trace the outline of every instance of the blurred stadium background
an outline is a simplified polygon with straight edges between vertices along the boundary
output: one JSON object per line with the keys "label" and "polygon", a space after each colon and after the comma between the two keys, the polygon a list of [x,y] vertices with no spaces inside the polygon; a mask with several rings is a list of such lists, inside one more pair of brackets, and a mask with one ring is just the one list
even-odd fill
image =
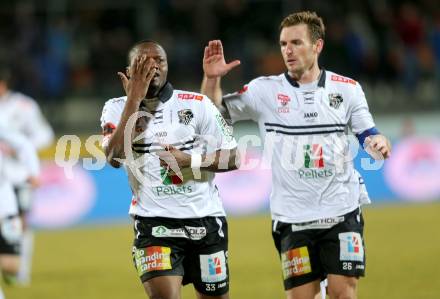
{"label": "blurred stadium background", "polygon": [[[366,209],[367,277],[361,281],[359,298],[440,299],[440,236],[439,232],[440,195],[440,4],[438,0],[401,1],[381,0],[344,1],[292,0],[139,0],[111,1],[36,0],[32,1],[2,0],[0,4],[0,62],[9,64],[13,70],[13,87],[37,99],[58,136],[77,135],[82,139],[81,158],[73,170],[73,179],[67,179],[63,170],[54,163],[55,144],[40,154],[45,161],[41,187],[36,192],[31,222],[37,231],[33,281],[31,287],[21,289],[5,288],[7,298],[146,298],[130,262],[131,228],[127,212],[131,194],[124,173],[99,164],[96,158],[99,150],[86,150],[85,141],[90,136],[100,134],[99,119],[104,102],[109,98],[122,95],[122,90],[116,72],[125,69],[127,49],[137,40],[151,38],[163,44],[169,56],[169,80],[178,88],[197,91],[201,83],[203,49],[209,39],[223,40],[227,59],[241,59],[242,65],[224,79],[224,90],[239,90],[242,84],[257,76],[279,73],[285,70],[278,49],[278,25],[284,16],[296,10],[316,10],[324,19],[327,31],[324,51],[320,59],[322,67],[355,78],[362,84],[379,129],[393,140],[393,157],[377,170],[363,170],[359,165],[370,162],[362,151],[355,160],[365,179],[373,204]],[[270,189],[270,172],[255,170],[218,175],[218,182],[230,218],[231,288],[232,298],[283,298],[280,269],[270,235],[268,204]],[[258,134],[254,124],[243,122],[234,131],[238,138],[247,134]],[[184,298],[194,298],[191,288],[185,287]],[[255,147],[250,158],[259,156],[259,149]],[[65,154],[74,158],[73,148]]]}

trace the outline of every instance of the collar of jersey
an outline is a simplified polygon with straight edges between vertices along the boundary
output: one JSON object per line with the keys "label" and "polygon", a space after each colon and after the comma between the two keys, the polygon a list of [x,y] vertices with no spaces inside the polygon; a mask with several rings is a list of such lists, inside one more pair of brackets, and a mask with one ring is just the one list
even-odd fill
{"label": "collar of jersey", "polygon": [[[326,74],[325,69],[322,68],[317,86],[325,88],[325,86]],[[300,87],[299,83],[289,76],[288,72],[286,71],[284,74],[287,81],[294,87],[298,88]]]}
{"label": "collar of jersey", "polygon": [[159,92],[157,98],[163,103],[167,102],[167,101],[172,97],[174,89],[170,82],[166,82],[166,83]]}

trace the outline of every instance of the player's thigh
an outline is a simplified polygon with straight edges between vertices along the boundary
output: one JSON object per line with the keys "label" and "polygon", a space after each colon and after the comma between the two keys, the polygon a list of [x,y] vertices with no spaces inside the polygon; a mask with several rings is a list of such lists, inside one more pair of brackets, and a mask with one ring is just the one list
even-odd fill
{"label": "player's thigh", "polygon": [[357,292],[358,278],[354,277],[332,274],[328,274],[328,293],[331,298],[349,298],[353,299],[357,298]]}
{"label": "player's thigh", "polygon": [[142,283],[147,286],[152,286],[148,281],[152,280],[153,284],[158,281],[159,286],[170,282],[170,287],[174,285],[178,280],[181,285],[182,278],[184,274],[183,261],[185,257],[185,249],[186,239],[182,238],[172,238],[160,233],[156,231],[169,231],[174,229],[180,225],[177,221],[171,219],[155,218],[142,218],[136,217],[134,227],[134,231],[135,237],[133,243],[132,255],[135,268]]}
{"label": "player's thigh", "polygon": [[156,276],[142,283],[146,292],[150,299],[180,299],[181,295],[182,276]]}
{"label": "player's thigh", "polygon": [[20,218],[17,216],[13,216],[11,217],[7,217],[1,220],[0,225],[0,266],[3,272],[14,273],[18,271],[19,266],[19,262],[20,246],[22,235],[22,228]]}
{"label": "player's thigh", "polygon": [[19,214],[22,215],[26,215],[30,210],[32,206],[32,189],[30,185],[28,184],[22,184],[14,186],[14,191],[16,196],[17,204],[19,210]]}
{"label": "player's thigh", "polygon": [[273,228],[273,238],[281,259],[281,264],[284,283],[284,288],[287,292],[291,289],[306,285],[305,287],[297,290],[304,290],[304,292],[312,290],[316,293],[311,294],[311,299],[319,290],[319,282],[324,276],[319,254],[319,248],[316,243],[317,234],[316,230],[292,231],[291,224],[278,222]]}
{"label": "player's thigh", "polygon": [[185,266],[185,272],[184,283],[193,283],[196,293],[199,298],[228,298],[229,286],[228,246],[228,234],[226,217],[206,217],[201,220],[200,225],[206,229],[206,235],[198,240],[193,240],[189,249],[190,253],[186,258],[184,262]]}
{"label": "player's thigh", "polygon": [[363,218],[359,209],[353,211],[344,215],[344,221],[331,228],[326,232],[324,237],[320,240],[321,244],[321,249],[320,253],[322,265],[326,273],[351,277],[359,277],[364,276],[366,263],[363,234],[364,224]]}
{"label": "player's thigh", "polygon": [[1,254],[0,252],[0,267],[2,272],[10,274],[15,274],[18,272],[20,263],[20,256],[15,254]]}
{"label": "player's thigh", "polygon": [[201,293],[196,290],[195,289],[196,294],[196,298],[199,299],[229,299],[229,293],[223,294],[224,295],[214,296],[203,294]]}
{"label": "player's thigh", "polygon": [[319,279],[296,287],[291,288],[285,291],[287,299],[321,299],[320,296],[320,281]]}

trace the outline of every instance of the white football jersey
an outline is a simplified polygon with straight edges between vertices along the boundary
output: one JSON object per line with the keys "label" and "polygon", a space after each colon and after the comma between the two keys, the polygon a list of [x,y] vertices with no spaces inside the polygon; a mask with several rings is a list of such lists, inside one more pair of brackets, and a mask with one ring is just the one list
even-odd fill
{"label": "white football jersey", "polygon": [[[39,163],[36,150],[27,138],[20,134],[8,132],[5,128],[0,127],[0,219],[9,216],[18,215],[18,210],[17,203],[13,189],[13,184],[22,184],[31,175],[36,176],[39,172]],[[10,155],[14,155],[15,159],[23,166],[19,168],[15,167],[11,167],[11,164],[7,162]]]}
{"label": "white football jersey", "polygon": [[11,91],[1,97],[0,98],[0,125],[7,127],[9,131],[19,132],[27,137],[38,151],[39,150],[50,145],[53,140],[54,136],[52,129],[42,114],[36,102],[31,98],[21,93]]}
{"label": "white football jersey", "polygon": [[[128,156],[124,166],[128,173],[130,185],[133,193],[129,214],[147,217],[193,218],[209,216],[224,216],[225,214],[214,180],[214,172],[201,171],[201,176],[197,176],[190,168],[182,170],[183,180],[169,170],[160,166],[160,161],[156,153],[163,150],[162,144],[170,144],[188,154],[196,153],[201,154],[211,153],[220,149],[234,149],[237,145],[232,135],[232,131],[210,99],[203,95],[196,93],[172,89],[171,85],[168,83],[162,94],[156,99],[144,100],[143,105],[155,116],[147,123],[138,121],[140,135],[134,140],[132,148],[125,154],[133,159],[141,159],[140,167],[136,168],[130,165]],[[107,146],[111,133],[118,124],[126,102],[126,96],[107,101],[103,109],[101,120],[101,125],[104,131],[103,147]],[[143,129],[146,124],[147,130]]]}
{"label": "white football jersey", "polygon": [[354,133],[358,134],[375,126],[362,89],[358,82],[331,72],[322,70],[319,80],[308,84],[299,84],[285,73],[277,76],[260,77],[252,81],[239,92],[224,96],[224,101],[233,122],[248,119],[257,121],[261,135],[265,140],[265,154],[271,162],[273,184],[270,203],[272,216],[274,220],[292,223],[303,222],[342,215],[355,209],[361,204],[369,201],[365,194],[365,187],[360,185],[360,175],[354,168],[347,136],[348,128]]}

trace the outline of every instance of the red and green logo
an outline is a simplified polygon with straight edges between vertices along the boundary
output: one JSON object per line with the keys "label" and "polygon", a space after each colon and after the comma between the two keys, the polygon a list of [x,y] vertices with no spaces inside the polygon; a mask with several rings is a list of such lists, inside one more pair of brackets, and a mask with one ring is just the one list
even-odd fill
{"label": "red and green logo", "polygon": [[307,168],[324,168],[324,163],[322,145],[318,144],[307,144],[309,145],[304,145],[304,167]]}
{"label": "red and green logo", "polygon": [[165,168],[161,167],[161,173],[162,183],[165,185],[177,185],[182,184],[182,179],[178,176],[175,174],[171,174],[168,172],[170,171]]}

